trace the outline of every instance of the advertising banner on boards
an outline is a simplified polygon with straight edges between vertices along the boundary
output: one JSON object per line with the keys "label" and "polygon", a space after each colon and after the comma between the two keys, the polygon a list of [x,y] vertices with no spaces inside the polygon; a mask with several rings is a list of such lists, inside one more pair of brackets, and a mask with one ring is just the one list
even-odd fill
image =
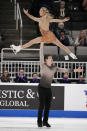
{"label": "advertising banner on boards", "polygon": [[[11,85],[0,85],[0,109],[20,109],[18,110],[23,109],[31,109],[33,110],[38,109],[38,86],[22,85],[18,84],[20,85],[12,84],[13,85],[9,84]],[[64,86],[52,86],[52,95],[53,93],[52,100],[52,104],[51,109],[54,110],[64,110]]]}

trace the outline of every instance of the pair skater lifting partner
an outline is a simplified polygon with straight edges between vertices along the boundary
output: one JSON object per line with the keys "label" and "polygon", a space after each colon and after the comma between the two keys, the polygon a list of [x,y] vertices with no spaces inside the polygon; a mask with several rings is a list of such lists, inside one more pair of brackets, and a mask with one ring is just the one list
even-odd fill
{"label": "pair skater lifting partner", "polygon": [[[27,9],[26,11],[24,8],[24,13],[31,19],[39,23],[40,33],[41,31],[42,36],[40,37],[38,37],[25,44],[21,46],[19,46],[11,45],[11,47],[15,53],[16,53],[23,49],[23,48],[27,48],[33,45],[34,44],[41,43],[40,46],[40,72],[41,76],[40,83],[38,87],[39,101],[38,115],[37,122],[38,127],[46,126],[47,127],[51,127],[51,126],[48,122],[49,111],[51,103],[52,97],[51,85],[53,77],[54,77],[54,73],[58,71],[59,72],[80,72],[84,71],[80,68],[76,69],[71,69],[61,68],[53,66],[53,60],[51,55],[46,55],[44,58],[43,53],[43,47],[44,43],[53,43],[64,50],[64,51],[74,59],[78,59],[77,58],[67,47],[63,45],[49,29],[49,24],[52,22],[65,22],[69,20],[69,18],[66,18],[62,20],[58,19],[53,19],[47,8],[43,7],[39,10],[40,18],[37,18],[29,14]],[[42,113],[44,109],[44,113],[43,120],[42,119]]]}

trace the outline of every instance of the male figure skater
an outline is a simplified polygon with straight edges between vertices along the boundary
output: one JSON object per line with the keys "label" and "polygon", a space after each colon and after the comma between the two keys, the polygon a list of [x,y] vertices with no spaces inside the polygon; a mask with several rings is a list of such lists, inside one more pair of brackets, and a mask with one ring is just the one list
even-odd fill
{"label": "male figure skater", "polygon": [[[38,127],[46,126],[47,127],[51,127],[51,126],[48,122],[49,111],[51,103],[52,98],[51,85],[54,74],[56,71],[61,72],[80,72],[84,71],[80,68],[76,69],[71,69],[61,68],[53,66],[53,60],[51,55],[45,55],[47,56],[43,57],[43,43],[41,43],[40,46],[40,71],[41,75],[40,84],[38,88],[39,98],[39,103],[38,116],[37,123]],[[42,121],[42,113],[44,109],[44,117]]]}

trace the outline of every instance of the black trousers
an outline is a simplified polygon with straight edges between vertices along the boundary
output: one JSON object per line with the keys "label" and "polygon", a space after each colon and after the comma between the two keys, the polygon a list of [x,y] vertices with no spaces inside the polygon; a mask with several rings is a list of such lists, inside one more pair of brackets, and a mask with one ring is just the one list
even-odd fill
{"label": "black trousers", "polygon": [[41,87],[39,85],[38,89],[39,97],[39,103],[38,116],[38,120],[36,121],[41,122],[42,122],[42,115],[44,109],[44,115],[43,122],[47,122],[48,121],[49,111],[51,103],[52,97],[52,93],[51,88],[47,88]]}

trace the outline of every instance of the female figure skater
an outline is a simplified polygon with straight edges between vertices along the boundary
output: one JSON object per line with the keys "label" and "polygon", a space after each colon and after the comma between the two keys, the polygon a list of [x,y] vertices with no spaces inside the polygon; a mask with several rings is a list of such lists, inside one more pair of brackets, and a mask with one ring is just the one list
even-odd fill
{"label": "female figure skater", "polygon": [[59,47],[61,48],[74,59],[77,59],[77,57],[65,46],[59,41],[53,33],[53,31],[52,33],[49,29],[49,26],[51,22],[65,22],[69,20],[69,18],[65,18],[61,20],[59,19],[53,19],[53,18],[49,12],[47,8],[43,7],[42,7],[39,12],[40,16],[40,18],[37,18],[33,16],[28,13],[28,10],[23,9],[24,13],[31,19],[39,23],[40,33],[41,31],[42,36],[36,38],[21,46],[19,46],[11,45],[11,47],[15,53],[19,52],[21,49],[30,47],[31,46],[34,44],[40,43],[42,42],[46,43],[50,44],[48,43],[53,43]]}
{"label": "female figure skater", "polygon": [[[43,57],[43,44],[45,43],[41,43],[40,46],[40,71],[41,77],[39,87],[38,86],[39,101],[38,117],[37,122],[38,127],[46,126],[47,127],[51,127],[51,126],[48,122],[49,111],[51,103],[52,97],[51,86],[52,80],[54,76],[55,72],[58,72],[56,71],[61,72],[80,72],[84,71],[80,68],[76,69],[71,69],[61,68],[53,66],[53,60],[51,55],[45,55],[47,56]],[[42,113],[44,109],[44,116],[42,121]]]}

